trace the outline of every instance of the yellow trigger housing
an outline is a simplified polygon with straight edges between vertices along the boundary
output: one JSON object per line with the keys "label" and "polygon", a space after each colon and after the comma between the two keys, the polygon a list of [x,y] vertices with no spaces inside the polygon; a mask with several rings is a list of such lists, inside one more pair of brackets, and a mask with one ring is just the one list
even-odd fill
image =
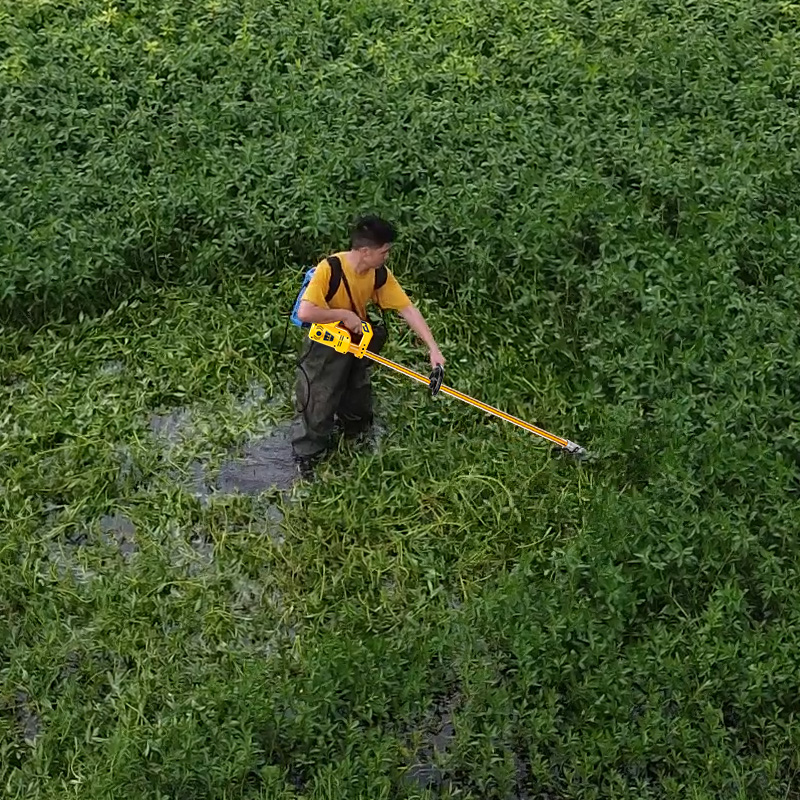
{"label": "yellow trigger housing", "polygon": [[362,320],[362,334],[358,343],[354,345],[350,332],[338,323],[312,323],[309,332],[310,339],[330,347],[341,353],[350,353],[359,358],[363,357],[372,338],[373,332],[369,323]]}

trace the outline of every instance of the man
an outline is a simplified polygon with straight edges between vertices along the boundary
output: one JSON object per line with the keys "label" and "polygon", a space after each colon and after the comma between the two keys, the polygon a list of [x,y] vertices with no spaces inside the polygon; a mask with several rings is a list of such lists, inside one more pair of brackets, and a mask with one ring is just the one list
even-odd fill
{"label": "man", "polygon": [[[351,230],[350,250],[335,254],[341,265],[341,281],[333,296],[326,302],[332,265],[327,257],[319,263],[298,307],[298,316],[303,322],[316,323],[340,322],[352,333],[361,334],[361,320],[368,320],[366,306],[370,300],[383,309],[394,309],[428,346],[431,366],[444,365],[444,359],[421,313],[411,302],[392,273],[385,265],[396,236],[393,224],[371,215],[358,219]],[[296,414],[292,439],[294,455],[302,475],[309,476],[314,463],[324,454],[337,416],[347,436],[352,436],[368,430],[374,422],[370,374],[373,363],[367,357],[360,359],[306,338],[297,377],[295,406]],[[382,329],[377,328],[369,349],[376,352],[380,349]],[[378,269],[385,282],[376,289]]]}

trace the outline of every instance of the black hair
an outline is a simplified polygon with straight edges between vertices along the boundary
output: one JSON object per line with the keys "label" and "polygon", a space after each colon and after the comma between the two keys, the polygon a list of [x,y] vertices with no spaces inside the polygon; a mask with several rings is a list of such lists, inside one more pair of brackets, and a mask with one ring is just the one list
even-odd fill
{"label": "black hair", "polygon": [[368,215],[357,218],[350,229],[351,248],[370,247],[379,248],[388,243],[393,243],[396,237],[395,227],[389,222],[375,215]]}

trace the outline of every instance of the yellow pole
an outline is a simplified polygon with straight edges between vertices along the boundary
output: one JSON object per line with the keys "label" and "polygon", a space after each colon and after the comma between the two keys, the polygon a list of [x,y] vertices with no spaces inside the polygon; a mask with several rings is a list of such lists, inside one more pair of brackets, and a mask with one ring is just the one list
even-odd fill
{"label": "yellow pole", "polygon": [[[350,331],[336,323],[313,323],[310,328],[309,338],[343,353],[350,353],[359,358],[366,356],[372,360],[426,385],[430,385],[429,379],[409,369],[367,350],[367,346],[372,337],[372,330],[369,322],[361,320],[363,332],[359,345],[353,344]],[[520,427],[560,446],[570,452],[585,456],[586,450],[570,440],[555,436],[544,430],[448,387],[442,384],[438,390],[468,404]]]}
{"label": "yellow pole", "polygon": [[[450,388],[443,384],[438,390],[453,397],[538,435],[572,452],[583,452],[583,448],[568,440],[554,435],[489,405],[481,402],[469,396]],[[429,379],[409,369],[367,350],[363,354],[374,361],[390,368],[425,385],[429,385]]]}

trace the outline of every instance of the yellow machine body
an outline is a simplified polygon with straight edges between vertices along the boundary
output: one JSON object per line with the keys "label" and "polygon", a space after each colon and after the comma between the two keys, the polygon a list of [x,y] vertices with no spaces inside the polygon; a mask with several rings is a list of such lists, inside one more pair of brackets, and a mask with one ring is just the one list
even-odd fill
{"label": "yellow machine body", "polygon": [[339,352],[346,353],[350,350],[351,340],[349,332],[333,323],[312,323],[309,333],[309,338],[312,340],[330,347]]}
{"label": "yellow machine body", "polygon": [[362,319],[362,335],[358,344],[353,344],[350,332],[338,323],[313,323],[309,331],[309,338],[332,348],[339,352],[350,353],[359,358],[363,357],[372,338],[373,332],[370,324]]}

